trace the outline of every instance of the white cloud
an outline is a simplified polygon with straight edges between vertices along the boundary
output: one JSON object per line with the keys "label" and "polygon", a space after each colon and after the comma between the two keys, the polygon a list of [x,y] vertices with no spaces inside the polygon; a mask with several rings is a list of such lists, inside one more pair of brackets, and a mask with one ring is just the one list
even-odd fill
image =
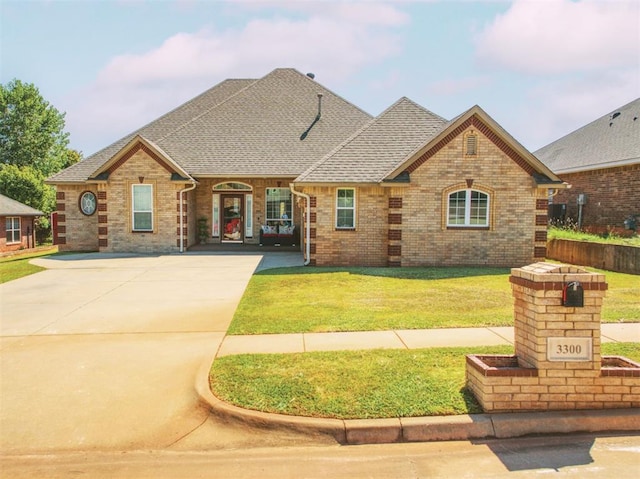
{"label": "white cloud", "polygon": [[479,34],[476,45],[479,64],[502,67],[519,72],[541,74],[586,71],[634,65],[637,69],[640,59],[640,3],[635,0],[622,0],[614,1],[592,0],[573,1],[567,0],[516,0],[506,13],[498,16]]}
{"label": "white cloud", "polygon": [[[112,59],[99,73],[94,83],[72,98],[67,99],[67,124],[77,138],[81,138],[91,145],[89,153],[122,135],[139,127],[225,78],[258,78],[278,67],[293,67],[303,72],[314,72],[322,83],[328,86],[343,81],[364,67],[376,64],[401,51],[401,38],[394,28],[408,22],[408,17],[392,6],[384,5],[335,3],[326,5],[322,12],[300,17],[299,13],[293,18],[286,18],[284,10],[275,16],[250,20],[240,28],[220,31],[208,27],[194,33],[182,32],[169,37],[158,47],[140,54],[123,54]],[[105,141],[105,131],[111,132],[111,136]]]}
{"label": "white cloud", "polygon": [[622,71],[609,71],[584,75],[568,80],[564,78],[542,82],[530,91],[517,115],[512,116],[515,120],[511,130],[515,137],[526,137],[528,141],[527,147],[534,151],[589,123],[637,98],[640,85],[640,72],[626,70]]}

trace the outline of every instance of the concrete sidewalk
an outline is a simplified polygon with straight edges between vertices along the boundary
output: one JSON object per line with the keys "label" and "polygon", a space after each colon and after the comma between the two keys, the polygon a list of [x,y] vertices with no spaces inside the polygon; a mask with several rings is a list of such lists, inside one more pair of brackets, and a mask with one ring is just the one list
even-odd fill
{"label": "concrete sidewalk", "polygon": [[[225,335],[216,357],[236,354],[251,353],[293,353],[322,351],[376,349],[412,349],[438,347],[514,345],[513,327],[491,327],[487,328],[462,328],[415,330],[399,330],[347,332],[250,335]],[[617,323],[613,324],[602,324],[601,332],[602,342],[640,342],[640,323]]]}
{"label": "concrete sidewalk", "polygon": [[[244,409],[221,401],[212,394],[208,382],[210,363],[205,363],[199,373],[196,388],[202,401],[208,405],[213,414],[225,420],[271,430],[287,430],[331,436],[339,443],[350,445],[487,439],[520,437],[535,434],[567,434],[579,432],[597,433],[640,430],[640,410],[634,409],[578,410],[444,416],[348,420],[287,416]],[[491,328],[475,328],[316,333],[225,336],[216,357],[247,353],[294,353],[315,351],[356,350],[384,348],[407,349],[435,347],[513,345],[513,327]],[[603,324],[601,331],[602,342],[640,342],[640,323]]]}

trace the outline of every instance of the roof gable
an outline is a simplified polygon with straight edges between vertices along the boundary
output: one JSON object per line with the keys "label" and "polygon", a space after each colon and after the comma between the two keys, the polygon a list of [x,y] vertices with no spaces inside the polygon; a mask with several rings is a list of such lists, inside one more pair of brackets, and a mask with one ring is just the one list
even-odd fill
{"label": "roof gable", "polygon": [[196,181],[167,154],[160,148],[152,142],[139,135],[137,135],[108,161],[90,175],[89,180],[100,181],[106,181],[110,175],[138,152],[142,150],[150,157],[170,173],[177,174],[177,177],[183,180]]}
{"label": "roof gable", "polygon": [[640,163],[640,97],[536,151],[535,155],[558,174],[599,169]]}
{"label": "roof gable", "polygon": [[393,169],[438,132],[447,124],[446,120],[408,99],[403,97],[353,135],[296,179],[297,183],[314,182],[380,182],[386,177],[389,171]]}
{"label": "roof gable", "polygon": [[553,184],[556,188],[563,183],[554,173],[521,145],[484,111],[476,105],[454,119],[435,136],[405,161],[388,174],[387,178],[392,179],[401,174],[410,173],[414,171],[470,126],[473,126],[485,136],[519,166],[526,172],[532,176],[539,185]]}

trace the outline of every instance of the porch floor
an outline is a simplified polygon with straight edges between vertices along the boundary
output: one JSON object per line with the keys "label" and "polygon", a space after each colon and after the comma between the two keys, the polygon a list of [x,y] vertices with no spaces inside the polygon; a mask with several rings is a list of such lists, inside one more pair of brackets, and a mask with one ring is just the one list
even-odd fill
{"label": "porch floor", "polygon": [[187,248],[187,251],[194,252],[220,252],[232,254],[255,253],[271,253],[275,252],[290,253],[302,253],[301,247],[299,245],[295,246],[261,246],[257,244],[235,243],[214,243],[210,244],[197,244]]}

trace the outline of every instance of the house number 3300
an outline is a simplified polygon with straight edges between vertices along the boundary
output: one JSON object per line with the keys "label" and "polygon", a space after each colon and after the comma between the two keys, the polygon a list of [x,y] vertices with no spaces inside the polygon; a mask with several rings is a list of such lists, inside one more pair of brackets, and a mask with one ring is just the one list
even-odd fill
{"label": "house number 3300", "polygon": [[549,337],[547,340],[547,356],[549,361],[588,361],[592,360],[592,338],[588,337]]}
{"label": "house number 3300", "polygon": [[582,347],[581,345],[569,344],[558,344],[556,348],[556,353],[559,354],[569,354],[573,355],[576,354],[580,354],[582,351]]}

